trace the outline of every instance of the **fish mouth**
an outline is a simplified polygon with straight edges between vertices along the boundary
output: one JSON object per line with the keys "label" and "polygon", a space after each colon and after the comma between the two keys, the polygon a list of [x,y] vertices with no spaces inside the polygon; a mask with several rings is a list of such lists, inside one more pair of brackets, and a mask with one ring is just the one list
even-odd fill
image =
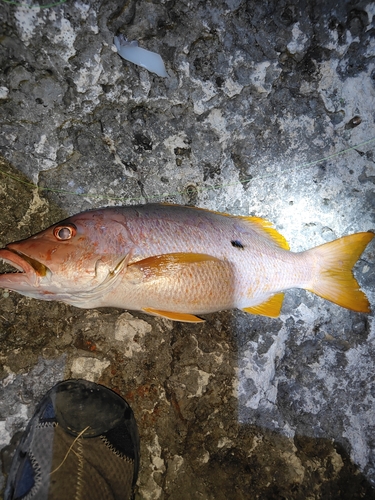
{"label": "fish mouth", "polygon": [[42,277],[46,276],[50,272],[49,268],[40,262],[26,255],[21,252],[8,248],[0,250],[0,259],[6,263],[12,266],[17,271],[2,273],[0,276],[3,276],[11,274],[20,274],[18,273],[27,274],[32,273]]}

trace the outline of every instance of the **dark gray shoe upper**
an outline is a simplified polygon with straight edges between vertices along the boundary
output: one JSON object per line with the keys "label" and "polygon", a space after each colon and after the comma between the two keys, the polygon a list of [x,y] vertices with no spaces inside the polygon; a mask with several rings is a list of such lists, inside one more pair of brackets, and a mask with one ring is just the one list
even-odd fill
{"label": "dark gray shoe upper", "polygon": [[5,491],[4,500],[70,500],[75,497],[78,490],[82,499],[119,499],[130,498],[137,479],[139,467],[139,437],[133,412],[125,400],[106,387],[84,380],[69,380],[57,384],[45,395],[28,425],[14,456]]}

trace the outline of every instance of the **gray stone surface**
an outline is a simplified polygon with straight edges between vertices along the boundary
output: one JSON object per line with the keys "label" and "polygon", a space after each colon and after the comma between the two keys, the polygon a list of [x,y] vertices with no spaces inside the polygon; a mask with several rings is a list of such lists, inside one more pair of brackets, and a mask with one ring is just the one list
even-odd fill
{"label": "gray stone surface", "polygon": [[[240,1],[76,1],[45,8],[46,3],[28,0],[18,5],[1,2],[0,75],[0,208],[0,245],[35,233],[69,214],[98,206],[168,200],[242,215],[255,214],[272,221],[296,252],[353,232],[375,230],[375,2],[363,1]],[[0,295],[0,441],[4,478],[17,439],[43,393],[62,377],[86,377],[115,389],[132,404],[141,433],[141,470],[137,493],[138,499],[304,499],[375,498],[375,324],[373,316],[349,312],[303,291],[288,291],[280,319],[261,318],[236,311],[208,315],[205,325],[178,324],[125,311],[107,309],[84,311],[60,304],[40,302],[2,291]],[[164,79],[121,59],[113,45],[113,36],[120,33],[162,56],[169,76]],[[375,309],[375,246],[372,242],[356,267],[356,275]]]}

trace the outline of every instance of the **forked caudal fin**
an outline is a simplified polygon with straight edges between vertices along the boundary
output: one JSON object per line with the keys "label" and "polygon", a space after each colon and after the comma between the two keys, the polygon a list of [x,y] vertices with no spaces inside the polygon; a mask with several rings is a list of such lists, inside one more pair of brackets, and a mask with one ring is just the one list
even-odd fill
{"label": "forked caudal fin", "polygon": [[358,283],[353,275],[352,269],[369,242],[374,238],[375,234],[368,232],[364,232],[343,237],[331,242],[322,245],[305,252],[310,253],[316,267],[319,271],[316,275],[314,281],[306,289],[340,306],[359,312],[370,312],[370,304],[365,294],[361,291]]}

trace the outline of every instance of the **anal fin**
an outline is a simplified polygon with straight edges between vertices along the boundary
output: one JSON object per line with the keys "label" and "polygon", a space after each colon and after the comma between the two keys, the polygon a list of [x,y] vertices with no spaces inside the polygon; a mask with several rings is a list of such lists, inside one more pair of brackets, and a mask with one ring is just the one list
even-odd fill
{"label": "anal fin", "polygon": [[248,313],[270,317],[274,318],[279,316],[281,309],[284,297],[284,293],[277,293],[268,299],[264,302],[255,306],[245,308],[242,310]]}
{"label": "anal fin", "polygon": [[155,309],[147,307],[142,309],[145,312],[152,315],[166,318],[175,321],[197,323],[206,321],[194,315],[186,313],[179,313],[160,310]]}

